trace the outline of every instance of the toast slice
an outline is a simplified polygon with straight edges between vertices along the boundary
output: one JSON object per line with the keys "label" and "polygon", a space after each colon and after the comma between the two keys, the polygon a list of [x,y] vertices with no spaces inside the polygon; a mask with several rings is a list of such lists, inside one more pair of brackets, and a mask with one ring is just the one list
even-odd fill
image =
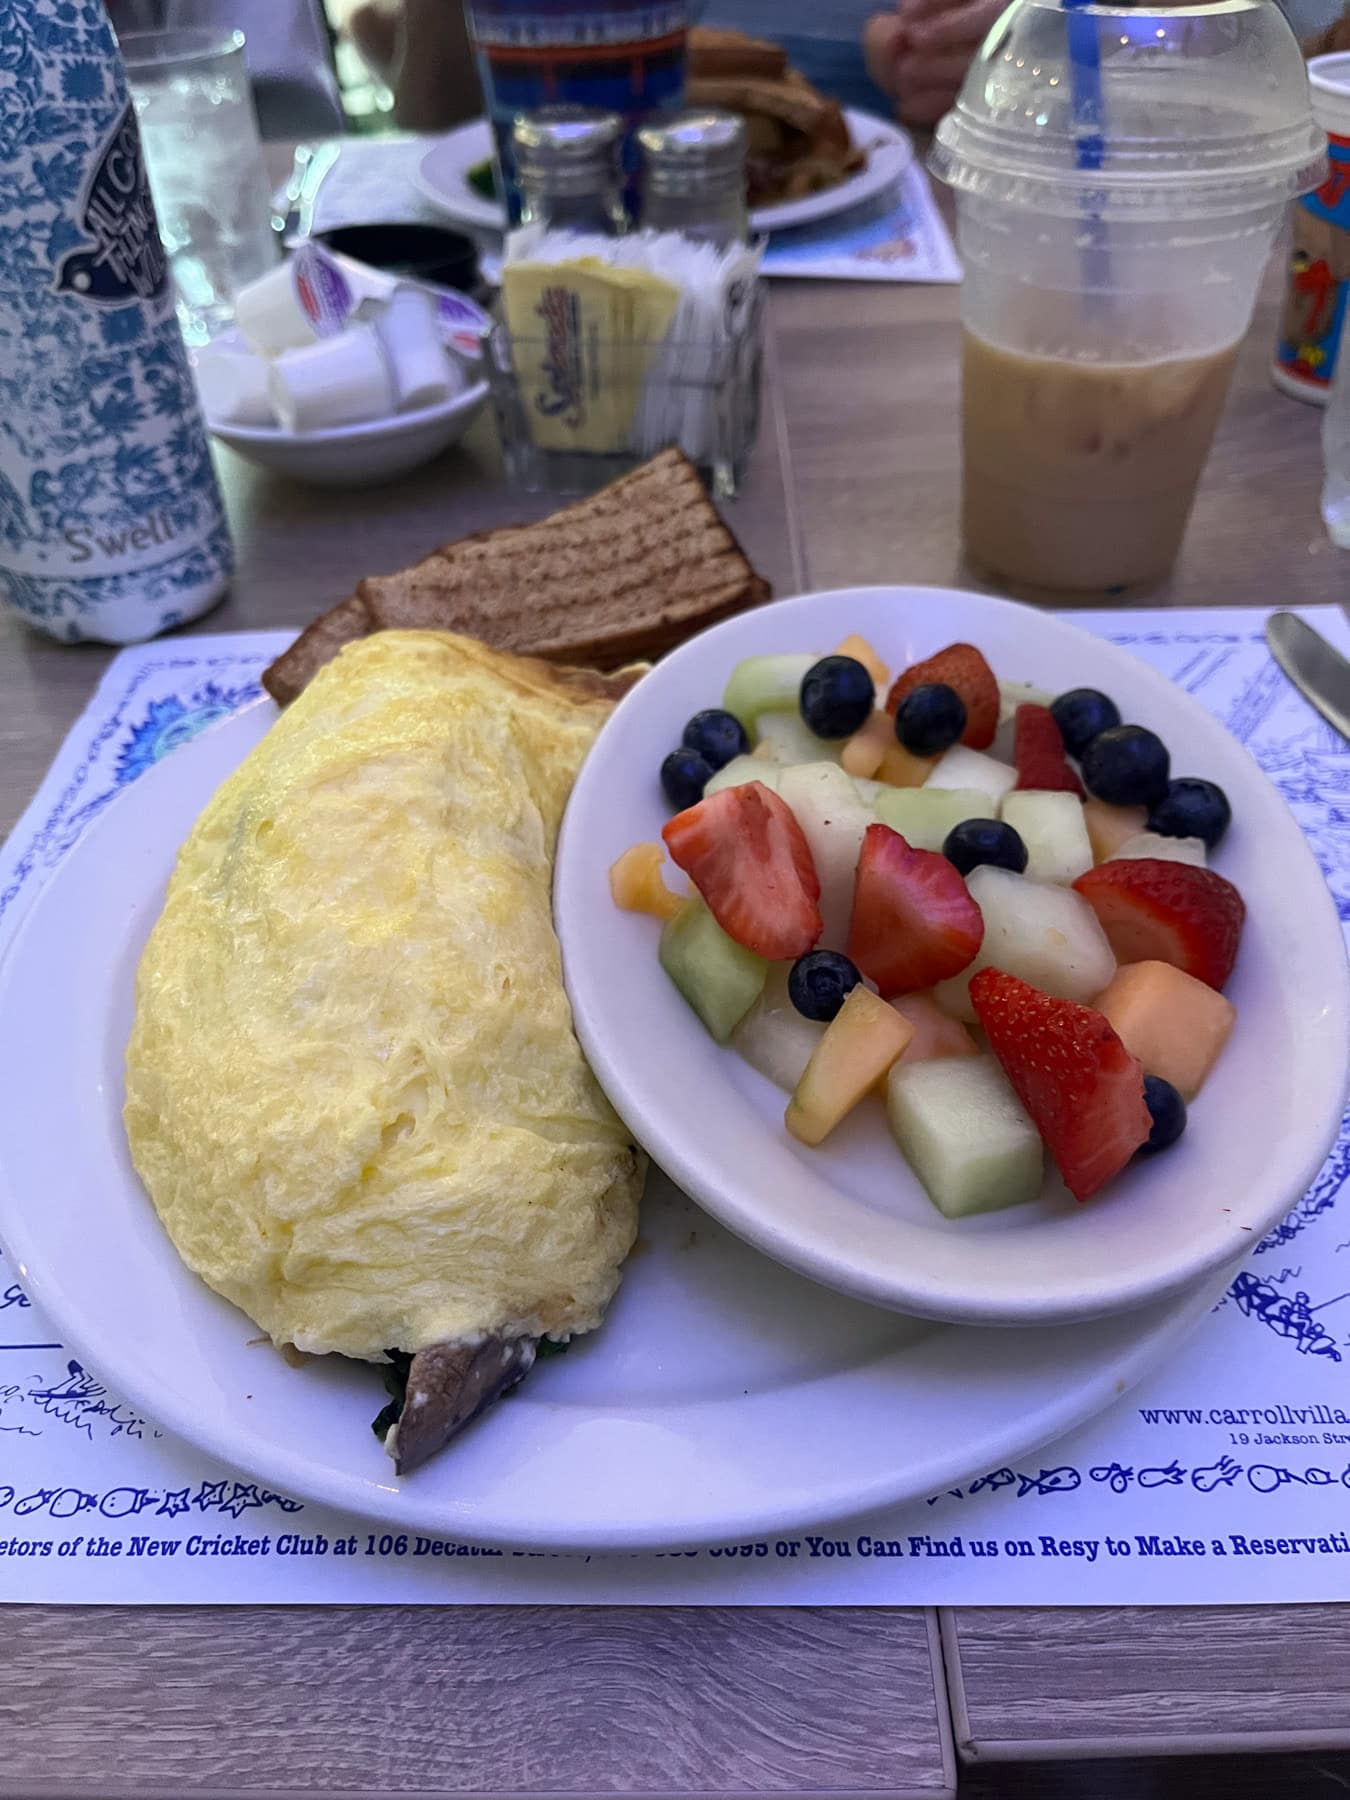
{"label": "toast slice", "polygon": [[690,29],[687,35],[687,78],[707,76],[757,76],[781,79],[787,72],[786,52],[778,45],[735,30],[698,26]]}
{"label": "toast slice", "polygon": [[349,597],[313,621],[286,650],[260,676],[264,688],[281,705],[289,704],[300,693],[320,667],[333,659],[345,644],[368,635],[372,627],[364,602],[358,594]]}
{"label": "toast slice", "polygon": [[852,149],[847,126],[838,103],[817,93],[811,86],[790,80],[748,76],[739,73],[731,76],[693,76],[686,85],[687,104],[722,109],[741,114],[766,116],[792,128],[816,144],[834,148],[843,156]]}
{"label": "toast slice", "polygon": [[692,632],[771,597],[769,586],[754,570],[709,500],[697,470],[673,447],[591,496],[535,524],[491,530],[446,545],[406,571],[360,582],[357,593],[314,623],[263,675],[264,687],[284,705],[344,643],[378,629],[436,629],[476,637],[493,648],[609,670],[660,655]]}

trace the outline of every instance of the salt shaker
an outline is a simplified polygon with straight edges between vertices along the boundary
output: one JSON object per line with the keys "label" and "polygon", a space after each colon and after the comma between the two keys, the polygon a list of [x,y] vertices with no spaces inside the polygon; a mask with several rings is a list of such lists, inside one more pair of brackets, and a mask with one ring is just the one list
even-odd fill
{"label": "salt shaker", "polygon": [[680,231],[686,236],[724,247],[750,238],[746,196],[746,135],[743,121],[735,114],[705,110],[683,113],[671,119],[647,124],[637,133],[642,162],[642,223],[645,228]]}
{"label": "salt shaker", "polygon": [[512,141],[520,199],[522,224],[609,235],[621,235],[627,228],[620,157],[624,125],[617,114],[577,105],[558,105],[522,115],[514,124]]}
{"label": "salt shaker", "polygon": [[37,629],[64,641],[136,642],[204,613],[223,596],[232,571],[232,551],[147,183],[136,117],[104,0],[27,0],[4,13],[5,105],[0,111],[0,166],[7,172],[0,255],[0,594]]}

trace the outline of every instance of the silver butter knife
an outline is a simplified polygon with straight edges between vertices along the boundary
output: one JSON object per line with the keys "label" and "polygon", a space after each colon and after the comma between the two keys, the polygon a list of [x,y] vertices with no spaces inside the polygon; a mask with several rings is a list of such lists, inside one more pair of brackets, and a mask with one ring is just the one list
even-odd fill
{"label": "silver butter knife", "polygon": [[1318,632],[1293,612],[1279,612],[1270,616],[1265,627],[1266,640],[1276,661],[1291,681],[1329,723],[1350,743],[1350,662]]}

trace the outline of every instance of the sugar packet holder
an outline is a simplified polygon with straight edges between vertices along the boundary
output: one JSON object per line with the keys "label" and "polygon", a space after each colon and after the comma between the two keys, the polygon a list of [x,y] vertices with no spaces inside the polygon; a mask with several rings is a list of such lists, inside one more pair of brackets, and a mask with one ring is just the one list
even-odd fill
{"label": "sugar packet holder", "polygon": [[587,487],[670,443],[679,444],[723,495],[736,491],[753,440],[758,408],[760,295],[758,276],[761,245],[721,248],[671,232],[642,231],[616,239],[526,226],[508,237],[502,273],[502,320],[493,335],[489,370],[509,474],[523,486],[564,491]]}

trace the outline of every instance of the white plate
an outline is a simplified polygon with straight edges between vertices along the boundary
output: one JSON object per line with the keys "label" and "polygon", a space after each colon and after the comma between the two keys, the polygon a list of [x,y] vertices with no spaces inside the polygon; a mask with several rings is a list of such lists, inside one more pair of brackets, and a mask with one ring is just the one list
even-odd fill
{"label": "white plate", "polygon": [[[754,209],[750,216],[751,229],[758,233],[809,223],[850,209],[872,199],[897,182],[914,157],[911,139],[897,124],[848,108],[845,116],[853,142],[866,151],[866,162],[858,172],[833,187],[796,199]],[[416,183],[424,196],[459,224],[500,233],[505,229],[505,215],[499,203],[478,193],[468,181],[468,171],[494,153],[489,122],[481,118],[466,123],[432,145],[420,161]]]}
{"label": "white plate", "polygon": [[[1301,1197],[1321,1166],[1342,1118],[1348,1059],[1347,967],[1340,926],[1321,874],[1290,812],[1243,748],[1194,700],[1137,659],[1059,618],[1008,602],[943,589],[867,587],[796,598],[728,620],[665,658],[615,710],[582,771],[563,823],[554,902],[577,1031],[595,1071],[630,1129],[678,1183],[732,1230],[780,1261],[850,1295],[926,1317],[986,1324],[1045,1323],[1089,1318],[1173,1294],[1234,1259]],[[716,1045],[657,964],[655,922],[613,908],[606,870],[628,844],[656,838],[667,815],[656,772],[694,710],[718,704],[733,664],[751,653],[828,650],[856,630],[897,670],[957,639],[977,644],[999,675],[1058,691],[1092,685],[1114,696],[1126,720],[1154,727],[1170,747],[1175,772],[1212,777],[1228,791],[1235,820],[1214,862],[1243,892],[1249,915],[1230,994],[1239,1012],[1236,1027],[1179,1143],[1164,1156],[1138,1162],[1087,1205],[1076,1206],[1055,1176],[1036,1203],[954,1223],[938,1215],[889,1137],[880,1108],[862,1107],[818,1151],[801,1147],[783,1129],[784,1095],[729,1049]]]}
{"label": "white plate", "polygon": [[383,1397],[377,1371],[332,1358],[291,1369],[242,1314],[204,1288],[179,1262],[129,1164],[121,1127],[122,1067],[135,968],[180,842],[213,791],[264,733],[274,709],[261,702],[176,751],[124,792],[70,853],[34,904],[0,969],[0,1236],[34,1300],[75,1352],[139,1409],[203,1450],[282,1491],[415,1530],[536,1549],[660,1549],[783,1531],[937,1491],[1001,1465],[1092,1416],[1144,1372],[1218,1296],[1212,1293],[1085,1327],[1000,1333],[927,1327],[840,1297],[758,1256],[654,1175],[644,1207],[642,1238],[604,1331],[544,1365],[430,1465],[400,1481],[369,1430]]}

